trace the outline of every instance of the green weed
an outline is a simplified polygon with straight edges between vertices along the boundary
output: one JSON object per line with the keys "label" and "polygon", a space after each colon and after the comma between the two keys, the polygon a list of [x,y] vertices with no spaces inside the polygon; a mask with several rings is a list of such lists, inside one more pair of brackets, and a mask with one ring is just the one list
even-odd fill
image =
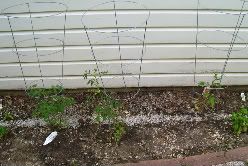
{"label": "green weed", "polygon": [[37,85],[34,85],[29,88],[28,87],[27,93],[30,97],[40,99],[45,98],[56,95],[62,94],[64,91],[63,87],[59,85],[53,86],[50,88],[38,88]]}
{"label": "green weed", "polygon": [[[84,79],[88,79],[87,83],[87,84],[93,88],[89,91],[92,92],[93,96],[87,98],[87,102],[89,101],[93,101],[92,99],[98,98],[99,100],[98,104],[96,105],[94,109],[95,121],[99,124],[107,120],[110,122],[112,122],[114,127],[113,128],[114,138],[117,144],[121,139],[121,138],[125,132],[125,128],[122,121],[118,119],[119,114],[119,110],[121,107],[121,103],[105,93],[100,86],[99,80],[99,76],[103,74],[105,74],[108,72],[101,72],[99,75],[96,69],[92,70],[94,71],[86,71],[83,75]],[[89,76],[91,76],[91,79],[89,79],[88,80]]]}
{"label": "green weed", "polygon": [[113,133],[115,141],[117,143],[119,143],[121,139],[126,132],[125,124],[121,121],[118,121],[118,122],[114,124],[114,135]]}
{"label": "green weed", "polygon": [[246,107],[241,107],[239,111],[237,112],[233,112],[231,116],[232,125],[234,132],[238,135],[240,135],[243,131],[245,134],[248,130],[248,108]]}
{"label": "green weed", "polygon": [[222,88],[220,77],[215,72],[213,80],[211,83],[202,81],[201,80],[198,84],[198,86],[204,88],[203,92],[201,96],[201,98],[196,99],[195,103],[195,107],[197,110],[201,110],[205,108],[206,109],[211,108],[209,109],[214,110],[218,101],[217,97],[215,95],[212,91],[212,90]]}
{"label": "green weed", "polygon": [[4,112],[3,115],[3,120],[6,121],[10,121],[15,119],[13,114],[10,112]]}
{"label": "green weed", "polygon": [[8,133],[8,128],[3,126],[0,126],[0,139],[4,138]]}
{"label": "green weed", "polygon": [[97,105],[95,109],[95,113],[96,115],[95,120],[99,123],[100,123],[107,120],[111,121],[112,120],[116,118],[118,113],[117,114],[118,110],[119,106],[120,108],[120,104],[119,102],[108,97],[104,99],[103,99],[100,104]]}
{"label": "green weed", "polygon": [[50,89],[35,88],[29,90],[29,96],[30,96],[36,99],[37,105],[35,111],[33,112],[33,116],[42,118],[52,126],[55,127],[63,127],[65,123],[63,121],[60,115],[63,113],[66,108],[74,104],[75,102],[74,98],[64,96],[62,95],[63,89],[61,86],[54,86]]}

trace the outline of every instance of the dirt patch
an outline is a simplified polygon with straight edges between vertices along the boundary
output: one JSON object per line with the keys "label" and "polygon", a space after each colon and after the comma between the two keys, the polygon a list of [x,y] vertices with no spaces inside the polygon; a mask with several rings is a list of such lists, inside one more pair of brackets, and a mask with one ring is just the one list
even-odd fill
{"label": "dirt patch", "polygon": [[[199,112],[195,111],[193,99],[192,89],[173,89],[166,89],[155,91],[142,91],[132,100],[127,99],[136,92],[114,92],[113,96],[124,104],[121,113],[121,118],[136,121],[132,125],[128,125],[126,133],[117,146],[112,136],[110,123],[99,126],[86,118],[92,116],[94,104],[87,104],[86,101],[87,92],[81,92],[66,94],[75,97],[77,104],[65,111],[65,116],[78,115],[76,119],[80,125],[75,128],[71,127],[58,131],[58,135],[52,143],[46,146],[42,146],[45,139],[53,130],[47,126],[19,127],[12,127],[9,135],[4,139],[0,141],[0,163],[3,165],[56,165],[86,166],[101,165],[110,165],[118,163],[135,162],[142,160],[163,159],[182,157],[210,152],[225,150],[248,145],[248,134],[242,134],[238,137],[233,134],[230,122],[228,118],[212,118],[223,115],[227,116],[234,111],[237,111],[242,104],[240,98],[241,90],[234,91],[224,90],[216,92],[220,102],[217,105],[215,111],[207,110],[203,110]],[[3,100],[3,108],[0,115],[2,121],[4,112],[11,112],[15,120],[32,118],[32,113],[35,107],[35,102],[23,95],[10,96],[0,96]],[[163,120],[171,116],[171,119]]]}

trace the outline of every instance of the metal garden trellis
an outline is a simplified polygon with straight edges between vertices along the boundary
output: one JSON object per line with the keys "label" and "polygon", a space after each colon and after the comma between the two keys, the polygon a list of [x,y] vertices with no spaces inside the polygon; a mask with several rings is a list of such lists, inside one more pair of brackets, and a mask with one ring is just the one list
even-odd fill
{"label": "metal garden trellis", "polygon": [[[34,85],[40,86],[44,88],[46,87],[44,78],[43,77],[42,66],[41,68],[40,57],[43,56],[49,56],[57,53],[62,52],[61,65],[61,79],[63,79],[64,73],[64,69],[63,62],[64,64],[65,45],[65,41],[64,43],[66,32],[66,16],[68,8],[64,3],[56,2],[26,2],[28,3],[23,3],[14,5],[6,8],[2,10],[2,14],[7,17],[10,30],[13,42],[13,51],[16,55],[18,59],[20,69],[24,83],[25,89],[27,89],[33,86]],[[57,16],[58,15],[63,15],[64,17],[63,30],[63,35],[62,39],[52,38],[45,38],[37,37],[36,34],[35,29],[34,20],[40,19]],[[18,49],[22,47],[22,43],[24,46],[26,42],[32,42],[33,40],[33,46],[35,50],[34,55],[36,58],[38,65],[40,76],[41,78],[38,80],[30,82],[26,79],[26,76],[24,71],[22,62],[21,57],[26,55],[22,54]],[[32,38],[28,38],[20,41],[17,40],[15,36],[15,30],[12,24],[13,24],[13,20],[22,18],[24,17],[17,16],[16,15],[17,13],[11,11],[15,10],[20,7],[24,7],[25,9],[25,13],[27,13],[28,17],[25,17],[30,22],[30,26],[32,34]],[[63,10],[57,12],[54,14],[46,15],[42,15],[40,16],[35,14],[32,10],[31,6],[36,6],[45,5],[50,6],[48,5],[54,4]],[[58,44],[62,48],[58,51],[53,52],[48,54],[42,54],[42,56],[39,52],[39,47],[38,43],[43,40],[50,40]],[[61,80],[57,80],[55,84],[62,84]]]}
{"label": "metal garden trellis", "polygon": [[[150,17],[150,12],[147,7],[134,1],[119,1],[113,0],[105,2],[96,5],[90,8],[83,13],[81,20],[84,31],[86,34],[88,42],[90,46],[92,56],[95,62],[99,77],[103,88],[105,89],[105,87],[104,82],[102,78],[102,73],[105,72],[100,70],[99,64],[100,62],[96,57],[94,49],[94,44],[96,44],[100,41],[94,41],[90,36],[89,31],[101,34],[107,34],[111,35],[106,38],[102,38],[104,40],[108,38],[116,38],[117,40],[116,46],[117,44],[118,46],[118,54],[120,62],[121,72],[123,84],[124,87],[127,88],[125,77],[126,74],[131,74],[132,76],[132,73],[125,73],[123,68],[121,46],[120,40],[121,38],[125,38],[134,39],[138,41],[142,44],[141,56],[138,60],[140,61],[139,70],[136,87],[138,87],[138,91],[131,97],[128,99],[131,99],[137,95],[140,89],[140,88],[142,69],[143,58],[145,54],[146,48],[146,42],[145,44],[148,21]],[[119,3],[124,3],[131,4],[129,5],[135,4],[140,6],[147,11],[146,18],[140,25],[137,25],[140,27],[144,26],[144,30],[143,37],[142,39],[136,37],[125,35],[120,35],[123,33],[133,30],[137,28],[137,26],[126,28],[125,30],[120,30],[118,23],[119,23],[118,17],[117,14],[117,4]],[[96,29],[92,28],[85,24],[84,20],[88,12],[98,7],[106,4],[111,5],[113,6],[114,16],[114,30],[112,31],[107,32],[99,30],[94,30]]]}
{"label": "metal garden trellis", "polygon": [[[241,7],[238,14],[236,14],[225,12],[218,10],[214,10],[206,8],[205,9],[202,5],[201,7],[201,0],[197,0],[197,8],[196,27],[196,32],[195,47],[196,49],[194,59],[195,63],[194,64],[194,85],[198,86],[197,85],[196,77],[197,71],[197,56],[198,46],[201,45],[202,45],[210,49],[217,51],[222,51],[226,52],[226,55],[224,63],[222,68],[220,72],[219,71],[215,72],[218,74],[219,73],[220,74],[219,79],[219,83],[221,84],[223,80],[224,75],[226,71],[227,65],[233,51],[240,51],[240,49],[236,50],[233,49],[234,45],[235,45],[236,39],[238,39],[244,42],[246,46],[245,45],[245,49],[247,47],[247,43],[242,37],[238,35],[239,33],[239,31],[242,26],[244,19],[247,14],[247,12],[244,12],[244,9],[247,1],[245,0],[240,0],[240,3]],[[237,16],[237,21],[235,25],[233,33],[229,33],[219,30],[215,30],[215,32],[221,33],[225,33],[231,36],[231,41],[230,41],[228,49],[226,50],[216,48],[204,43],[200,38],[199,40],[199,34],[205,31],[200,30],[202,31],[199,30],[200,26],[201,26],[199,22],[200,21],[199,14],[199,10],[202,9],[208,10],[222,14],[228,15],[232,15]]]}

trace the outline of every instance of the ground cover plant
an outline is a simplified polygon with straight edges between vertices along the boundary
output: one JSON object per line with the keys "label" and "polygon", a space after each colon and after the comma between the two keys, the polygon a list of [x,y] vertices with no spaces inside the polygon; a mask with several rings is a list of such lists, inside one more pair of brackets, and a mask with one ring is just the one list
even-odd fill
{"label": "ground cover plant", "polygon": [[241,99],[242,105],[238,111],[234,111],[231,116],[232,125],[234,132],[238,135],[240,135],[243,131],[243,133],[247,133],[248,129],[248,110],[246,98],[246,94],[245,93],[241,93]]}
{"label": "ground cover plant", "polygon": [[66,127],[66,125],[63,120],[61,115],[65,110],[68,107],[74,104],[75,102],[73,98],[71,97],[63,96],[63,91],[64,91],[62,86],[54,86],[50,88],[39,88],[38,89],[36,85],[31,87],[27,90],[28,95],[33,99],[36,101],[37,105],[33,113],[34,116],[42,118],[52,126],[55,127],[59,128]]}
{"label": "ground cover plant", "polygon": [[239,111],[235,112],[233,112],[231,117],[233,129],[236,134],[239,135],[243,132],[246,133],[247,133],[248,129],[248,108],[246,107],[241,107]]}

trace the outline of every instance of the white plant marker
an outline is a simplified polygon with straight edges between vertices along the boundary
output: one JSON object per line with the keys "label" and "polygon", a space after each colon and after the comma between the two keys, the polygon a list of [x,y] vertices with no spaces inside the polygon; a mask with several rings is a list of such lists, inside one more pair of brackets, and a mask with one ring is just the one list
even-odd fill
{"label": "white plant marker", "polygon": [[245,93],[241,93],[241,97],[242,101],[246,101],[246,98]]}
{"label": "white plant marker", "polygon": [[2,100],[1,98],[0,101],[0,110],[3,109]]}
{"label": "white plant marker", "polygon": [[43,145],[46,145],[50,143],[55,139],[58,134],[55,130],[54,132],[51,133],[46,139]]}

